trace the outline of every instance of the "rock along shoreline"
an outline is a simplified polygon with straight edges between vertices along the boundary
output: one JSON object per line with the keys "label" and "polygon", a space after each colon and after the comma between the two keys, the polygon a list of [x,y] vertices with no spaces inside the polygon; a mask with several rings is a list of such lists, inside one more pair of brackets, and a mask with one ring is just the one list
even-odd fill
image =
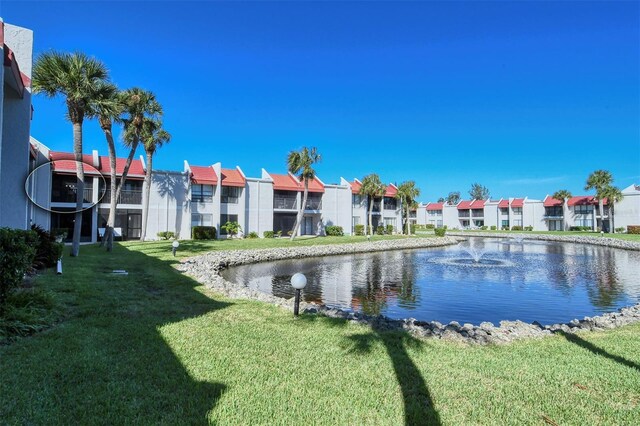
{"label": "rock along shoreline", "polygon": [[[438,247],[456,244],[470,237],[511,238],[520,236],[528,239],[593,244],[621,249],[640,250],[640,243],[604,238],[579,236],[515,235],[511,234],[505,236],[486,233],[473,234],[458,233],[441,238],[413,238],[356,243],[261,249],[215,251],[187,259],[178,266],[178,270],[192,277],[209,288],[230,298],[249,299],[270,303],[293,311],[293,299],[286,299],[266,294],[226,280],[220,275],[221,271],[229,267],[269,261],[396,250]],[[539,338],[556,333],[570,333],[611,329],[640,321],[640,304],[594,317],[586,317],[581,320],[575,319],[567,323],[547,325],[517,321],[503,321],[497,326],[489,322],[484,322],[479,325],[455,323],[444,324],[434,321],[419,321],[412,318],[397,320],[380,315],[374,316],[329,307],[312,303],[301,302],[301,312],[324,315],[370,326],[378,330],[403,330],[421,338],[436,338],[474,344],[502,344],[525,338]]]}

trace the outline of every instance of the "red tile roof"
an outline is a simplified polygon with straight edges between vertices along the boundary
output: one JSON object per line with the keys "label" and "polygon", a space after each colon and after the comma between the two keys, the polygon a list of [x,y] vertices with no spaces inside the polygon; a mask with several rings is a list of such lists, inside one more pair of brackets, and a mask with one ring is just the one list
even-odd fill
{"label": "red tile roof", "polygon": [[218,181],[218,178],[213,167],[209,166],[189,166],[191,173],[191,181],[196,184],[211,185],[216,185]]}
{"label": "red tile roof", "polygon": [[502,201],[501,199],[498,205],[499,208],[508,208],[509,206],[509,200],[507,199],[508,200],[503,199]]}
{"label": "red tile roof", "polygon": [[222,180],[221,185],[231,187],[240,187],[245,188],[246,180],[242,174],[238,169],[221,169]]}
{"label": "red tile roof", "polygon": [[485,201],[483,200],[473,200],[471,203],[471,208],[474,209],[480,209],[484,208],[485,204]]}
{"label": "red tile roof", "polygon": [[[593,196],[576,196],[569,199],[567,204],[569,205],[567,206],[584,205],[598,205],[598,200]],[[603,199],[603,205],[607,205],[607,198]]]}
{"label": "red tile roof", "polygon": [[442,210],[443,208],[443,204],[445,203],[428,203],[426,207],[426,210],[431,211]]}
{"label": "red tile roof", "polygon": [[288,174],[284,175],[280,174],[275,174],[269,173],[269,176],[273,179],[274,185],[274,189],[277,190],[300,191],[303,191],[303,189],[299,182],[292,176]]}
{"label": "red tile roof", "polygon": [[[144,168],[142,163],[139,159],[137,160],[132,160],[128,173],[127,177],[139,177],[144,178],[145,174]],[[100,156],[100,170],[107,178],[111,171],[110,164],[108,156]],[[124,170],[126,162],[126,158],[116,158],[116,175],[121,176]]]}
{"label": "red tile roof", "polygon": [[323,185],[321,181],[314,177],[314,179],[309,182],[309,186],[308,190],[309,192],[320,193],[324,193],[325,191],[324,185]]}
{"label": "red tile roof", "polygon": [[524,203],[524,198],[515,198],[511,203],[511,207],[514,208],[522,208]]}
{"label": "red tile roof", "polygon": [[362,186],[361,182],[356,179],[351,183],[352,194],[359,194],[360,190]]}
{"label": "red tile roof", "polygon": [[543,204],[544,207],[563,206],[563,202],[561,200],[557,200],[549,196],[548,196],[544,199]]}
{"label": "red tile roof", "polygon": [[462,201],[458,204],[457,209],[459,210],[470,209],[471,207],[472,201]]}
{"label": "red tile roof", "polygon": [[386,191],[384,196],[387,197],[395,197],[397,194],[397,188],[393,185],[391,184],[387,186]]}
{"label": "red tile roof", "polygon": [[[74,153],[50,151],[50,158],[53,163],[52,167],[54,172],[65,173],[75,173],[76,169]],[[85,173],[90,173],[97,174],[98,172],[102,173],[105,177],[109,177],[111,170],[108,156],[99,156],[99,167],[93,167],[93,156],[88,154],[83,154],[83,162],[85,165]],[[132,160],[128,174],[128,178],[144,178],[145,172],[141,160]],[[116,158],[116,170],[117,176],[121,176],[126,162],[126,158]]]}

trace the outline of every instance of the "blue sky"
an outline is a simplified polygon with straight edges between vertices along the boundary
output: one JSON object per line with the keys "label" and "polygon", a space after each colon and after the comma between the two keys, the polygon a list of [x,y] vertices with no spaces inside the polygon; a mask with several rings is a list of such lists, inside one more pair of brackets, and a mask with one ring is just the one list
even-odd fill
{"label": "blue sky", "polygon": [[[287,152],[305,146],[317,146],[324,159],[317,167],[318,176],[328,184],[376,172],[388,183],[414,179],[422,191],[421,201],[432,201],[454,190],[466,195],[473,181],[489,187],[492,197],[527,196],[536,199],[563,187],[581,195],[587,174],[599,168],[611,170],[619,188],[640,182],[640,15],[639,2],[274,2],[69,2],[15,2],[3,0],[0,13],[6,22],[34,29],[35,54],[51,49],[83,51],[104,61],[120,88],[139,86],[154,91],[165,108],[165,127],[173,136],[172,142],[159,150],[153,166],[160,169],[182,169],[184,159],[198,166],[221,161],[224,168],[239,165],[248,176],[259,176],[261,167],[273,172],[284,172]],[[56,150],[72,150],[71,125],[64,120],[64,101],[35,96],[32,135]],[[95,148],[106,154],[105,139],[94,121],[85,125],[85,152]]]}

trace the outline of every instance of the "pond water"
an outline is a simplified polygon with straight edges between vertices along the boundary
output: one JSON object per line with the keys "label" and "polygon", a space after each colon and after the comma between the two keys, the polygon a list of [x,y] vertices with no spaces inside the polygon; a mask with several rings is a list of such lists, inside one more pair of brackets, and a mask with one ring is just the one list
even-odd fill
{"label": "pond water", "polygon": [[614,311],[621,307],[640,303],[640,252],[585,245],[565,243],[474,238],[458,245],[439,248],[405,250],[289,260],[238,266],[222,272],[226,279],[275,296],[289,298],[295,295],[289,280],[294,273],[301,272],[307,276],[308,283],[303,292],[304,300],[373,315],[382,314],[392,318],[415,318],[419,320],[478,324],[483,321],[518,320],[548,324]]}

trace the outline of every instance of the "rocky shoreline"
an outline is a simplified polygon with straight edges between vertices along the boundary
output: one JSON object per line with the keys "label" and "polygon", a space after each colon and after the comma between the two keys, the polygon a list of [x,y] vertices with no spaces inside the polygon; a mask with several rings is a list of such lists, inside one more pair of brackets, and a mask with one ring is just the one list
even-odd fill
{"label": "rocky shoreline", "polygon": [[579,231],[575,233],[578,235],[559,235],[539,234],[527,233],[526,231],[516,234],[504,234],[488,232],[465,232],[447,231],[447,235],[468,238],[472,237],[493,238],[500,238],[507,239],[520,238],[532,240],[563,242],[594,245],[629,250],[640,251],[640,242],[631,241],[608,237],[579,235]]}
{"label": "rocky shoreline", "polygon": [[[576,319],[564,324],[543,325],[536,322],[531,324],[520,321],[501,321],[498,327],[488,322],[484,322],[479,325],[456,323],[442,324],[436,321],[426,322],[413,319],[396,320],[383,316],[371,316],[360,313],[341,310],[311,303],[301,302],[301,311],[310,314],[320,314],[370,326],[377,330],[404,330],[417,337],[426,338],[437,338],[474,344],[501,344],[524,338],[538,338],[557,333],[572,333],[588,330],[604,330],[640,322],[640,304],[594,317],[586,317],[581,320]],[[293,300],[280,298],[241,286],[226,280],[220,275],[221,271],[229,267],[246,264],[288,259],[373,252],[392,250],[437,247],[455,244],[463,240],[459,237],[468,235],[460,233],[442,238],[412,238],[358,243],[265,249],[221,251],[213,252],[187,259],[178,266],[178,270],[192,277],[209,288],[230,297],[256,300],[274,304],[293,311]],[[640,250],[640,244],[607,238],[562,236],[529,235],[523,234],[524,238],[603,245],[604,242],[626,243],[623,247],[617,244],[610,247]],[[473,234],[473,236],[496,237],[496,234]],[[514,235],[500,236],[507,239]]]}

